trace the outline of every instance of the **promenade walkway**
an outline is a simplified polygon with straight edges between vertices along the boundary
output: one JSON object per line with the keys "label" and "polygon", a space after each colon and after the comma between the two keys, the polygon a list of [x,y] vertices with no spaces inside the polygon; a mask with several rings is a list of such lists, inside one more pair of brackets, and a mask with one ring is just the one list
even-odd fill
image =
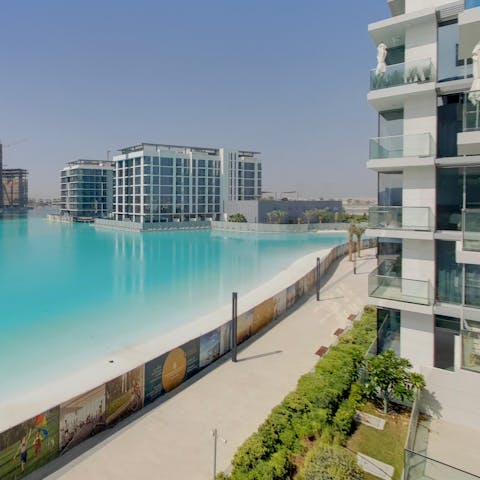
{"label": "promenade walkway", "polygon": [[314,353],[323,345],[329,346],[335,338],[334,333],[338,328],[345,328],[349,322],[348,316],[360,313],[367,302],[367,276],[376,264],[373,250],[365,250],[357,263],[357,275],[353,275],[353,267],[346,257],[333,265],[322,286],[320,303],[313,296],[258,338],[250,342],[240,351],[237,364],[227,360],[215,368],[207,368],[207,373],[174,395],[168,397],[145,413],[119,428],[100,434],[91,440],[90,449],[74,458],[68,453],[63,458],[65,465],[48,476],[48,480],[122,479],[135,480],[166,479],[210,480],[213,476],[213,441],[210,430],[217,428],[220,436],[226,439],[228,443],[218,442],[217,459],[218,471],[227,469],[235,452],[245,439],[255,431],[272,409],[294,388],[300,376],[312,369],[319,358]]}

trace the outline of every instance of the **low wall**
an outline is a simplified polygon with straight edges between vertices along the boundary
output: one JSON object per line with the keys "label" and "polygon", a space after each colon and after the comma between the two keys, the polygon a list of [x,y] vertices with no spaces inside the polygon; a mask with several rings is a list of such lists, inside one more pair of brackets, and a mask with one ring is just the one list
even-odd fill
{"label": "low wall", "polygon": [[94,224],[95,228],[103,228],[123,230],[137,232],[156,231],[175,230],[208,229],[210,228],[210,221],[195,221],[173,222],[169,222],[149,224],[142,224],[134,222],[105,219],[95,219]]}
{"label": "low wall", "polygon": [[[51,461],[101,431],[112,426],[172,390],[230,351],[232,343],[232,323],[228,320],[204,334],[165,352],[159,352],[147,361],[74,398],[66,398],[60,403],[0,433],[0,479],[19,479]],[[240,345],[290,309],[300,300],[315,290],[315,266],[310,270],[295,282],[246,311],[239,313],[237,320],[237,334],[234,341]],[[336,260],[348,253],[348,244],[342,244],[332,248],[320,261],[320,275],[324,274]],[[364,239],[361,248],[373,248],[376,244],[376,239]],[[21,450],[26,452],[22,468]]]}
{"label": "low wall", "polygon": [[212,230],[220,230],[268,233],[299,233],[303,232],[332,230],[347,231],[349,227],[349,223],[326,223],[304,224],[276,224],[258,223],[232,222],[212,221],[211,226]]}

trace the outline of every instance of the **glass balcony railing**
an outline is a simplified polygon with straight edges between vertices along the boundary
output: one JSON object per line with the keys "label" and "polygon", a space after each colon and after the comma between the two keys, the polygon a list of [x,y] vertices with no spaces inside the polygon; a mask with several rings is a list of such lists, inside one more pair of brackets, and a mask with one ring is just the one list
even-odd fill
{"label": "glass balcony railing", "polygon": [[427,157],[434,156],[434,143],[431,133],[421,133],[419,134],[403,135],[395,136],[371,138],[369,146],[369,159],[375,159],[401,158],[406,157]]}
{"label": "glass balcony railing", "polygon": [[480,0],[465,0],[465,9],[475,8],[476,7],[480,7]]}
{"label": "glass balcony railing", "polygon": [[386,66],[385,71],[378,71],[378,69],[372,69],[370,73],[370,90],[375,90],[414,83],[434,81],[435,76],[432,62],[430,58],[427,59],[414,60],[408,62],[390,65]]}
{"label": "glass balcony railing", "polygon": [[416,452],[406,449],[404,452],[405,457],[404,458],[405,465],[403,478],[407,480],[434,479],[463,480],[478,480],[480,477],[470,473],[461,470],[454,467],[430,458]]}
{"label": "glass balcony railing", "polygon": [[431,209],[428,207],[401,207],[380,206],[369,208],[369,217],[368,228],[373,229],[393,229],[415,231],[432,231],[434,223]]}
{"label": "glass balcony railing", "polygon": [[399,301],[424,305],[432,305],[432,289],[429,281],[415,280],[398,277],[381,275],[378,268],[369,274],[368,283],[368,291],[370,297]]}
{"label": "glass balcony railing", "polygon": [[462,212],[463,218],[462,222],[463,230],[462,228],[463,240],[463,250],[471,251],[480,252],[480,209],[467,209]]}
{"label": "glass balcony railing", "polygon": [[463,130],[465,131],[480,130],[480,91],[473,91],[465,94],[464,111]]}

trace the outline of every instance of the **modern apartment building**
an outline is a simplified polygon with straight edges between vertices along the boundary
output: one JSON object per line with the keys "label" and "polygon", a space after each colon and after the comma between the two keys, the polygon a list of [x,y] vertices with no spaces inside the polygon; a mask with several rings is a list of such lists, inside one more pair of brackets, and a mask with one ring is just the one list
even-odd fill
{"label": "modern apartment building", "polygon": [[[479,424],[480,412],[480,104],[480,0],[388,0],[393,17],[369,25],[369,33],[377,48],[377,66],[370,73],[369,103],[378,113],[378,133],[370,142],[368,168],[378,173],[378,207],[371,208],[368,234],[378,237],[378,268],[369,276],[369,295],[378,312],[378,350],[392,348],[403,357],[409,358],[415,368],[426,376],[427,387],[443,421],[462,426],[461,433]],[[453,476],[453,470],[441,476],[432,475],[427,478],[474,478]],[[467,471],[476,467],[463,464],[454,466]]]}
{"label": "modern apartment building", "polygon": [[73,219],[86,218],[97,218],[108,217],[113,210],[113,162],[101,160],[92,160],[80,159],[69,163],[61,172],[60,176],[61,184],[61,195],[60,214]]}
{"label": "modern apartment building", "polygon": [[236,200],[252,200],[261,197],[262,172],[258,152],[211,148],[144,143],[121,149],[120,154],[114,157],[115,170],[114,193],[114,220],[131,221],[143,224],[150,224],[165,222],[214,219],[220,220],[224,211],[226,202]]}

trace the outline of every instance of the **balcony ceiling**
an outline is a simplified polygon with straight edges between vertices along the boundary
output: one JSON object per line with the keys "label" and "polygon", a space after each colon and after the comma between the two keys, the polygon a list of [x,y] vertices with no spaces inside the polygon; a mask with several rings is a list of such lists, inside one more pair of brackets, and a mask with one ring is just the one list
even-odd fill
{"label": "balcony ceiling", "polygon": [[368,28],[369,33],[376,45],[382,42],[389,48],[400,46],[405,44],[405,34],[407,27],[428,22],[436,22],[436,13],[434,8],[428,8],[396,16],[370,24]]}

